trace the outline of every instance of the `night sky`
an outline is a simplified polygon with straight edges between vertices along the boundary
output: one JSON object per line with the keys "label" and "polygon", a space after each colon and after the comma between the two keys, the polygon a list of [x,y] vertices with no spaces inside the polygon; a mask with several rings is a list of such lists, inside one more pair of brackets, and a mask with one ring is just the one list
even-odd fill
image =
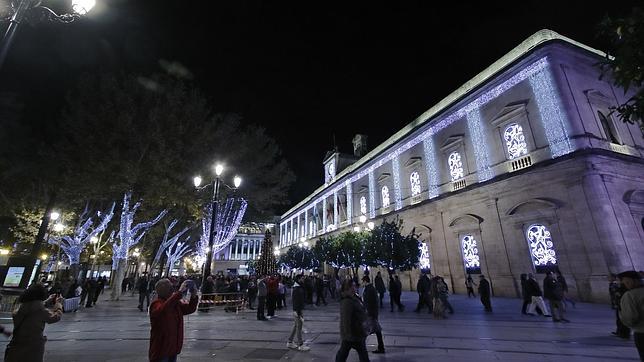
{"label": "night sky", "polygon": [[326,151],[332,148],[334,136],[341,151],[351,152],[351,139],[355,133],[368,134],[370,148],[374,147],[539,29],[548,28],[594,47],[601,47],[595,36],[598,22],[607,14],[614,16],[627,14],[637,1],[602,2],[603,7],[580,1],[515,1],[508,4],[419,1],[354,3],[349,1],[335,3],[323,2],[156,0],[96,0],[99,4],[89,17],[70,25],[54,24],[26,25],[21,28],[6,65],[0,72],[0,91],[13,91],[23,95],[29,110],[27,117],[55,117],[61,110],[65,94],[83,72],[118,70],[148,74],[160,71],[160,59],[179,62],[191,71],[197,84],[212,100],[216,110],[242,113],[247,122],[264,125],[279,144],[298,179],[289,196],[293,202],[298,202],[323,183],[322,159]]}

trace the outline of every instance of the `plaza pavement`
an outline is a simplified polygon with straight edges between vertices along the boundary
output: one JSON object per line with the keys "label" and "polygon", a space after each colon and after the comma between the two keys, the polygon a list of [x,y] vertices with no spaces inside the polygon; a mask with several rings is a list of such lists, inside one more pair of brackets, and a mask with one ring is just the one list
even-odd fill
{"label": "plaza pavement", "polygon": [[[444,320],[435,320],[426,312],[419,314],[413,312],[417,298],[415,293],[404,293],[403,302],[407,308],[404,313],[390,312],[388,306],[381,310],[381,321],[387,353],[383,355],[370,354],[371,361],[590,361],[637,361],[638,357],[632,341],[625,341],[609,335],[614,328],[613,311],[606,305],[578,303],[576,308],[569,308],[567,318],[571,320],[570,324],[553,323],[549,318],[524,316],[520,314],[521,301],[517,299],[493,298],[494,314],[485,314],[478,299],[456,295],[449,297],[457,313]],[[292,324],[291,309],[277,311],[278,318],[264,322],[257,321],[254,312],[249,310],[239,314],[227,313],[220,309],[210,313],[196,313],[185,318],[185,342],[179,361],[332,361],[339,346],[339,310],[337,301],[328,305],[305,310],[304,337],[311,348],[308,353],[286,349],[285,345]],[[46,326],[47,344],[45,361],[121,361],[126,362],[147,361],[149,330],[149,316],[136,310],[137,296],[128,295],[119,302],[109,302],[107,290],[95,308],[82,309],[75,313],[66,313],[60,323]],[[375,335],[367,339],[368,350],[375,349]],[[13,328],[7,314],[0,322]],[[358,361],[356,353],[352,350],[348,361]],[[7,341],[1,340],[0,348],[4,349]]]}

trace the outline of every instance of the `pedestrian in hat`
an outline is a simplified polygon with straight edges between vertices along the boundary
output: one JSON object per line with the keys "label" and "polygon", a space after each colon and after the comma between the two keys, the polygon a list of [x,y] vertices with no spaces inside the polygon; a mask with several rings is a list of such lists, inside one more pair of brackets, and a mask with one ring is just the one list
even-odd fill
{"label": "pedestrian in hat", "polygon": [[628,290],[621,298],[619,316],[623,324],[631,328],[633,332],[634,340],[637,349],[641,360],[644,361],[644,285],[641,274],[635,271],[624,271],[617,276]]}

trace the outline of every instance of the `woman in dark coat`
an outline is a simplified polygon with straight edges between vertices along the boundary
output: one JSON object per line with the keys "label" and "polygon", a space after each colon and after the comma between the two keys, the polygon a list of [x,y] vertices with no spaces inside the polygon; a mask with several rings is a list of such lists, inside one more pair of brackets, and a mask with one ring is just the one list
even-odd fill
{"label": "woman in dark coat", "polygon": [[522,314],[527,315],[527,306],[531,303],[532,299],[530,294],[528,293],[527,282],[527,274],[524,273],[520,275],[521,288],[523,301],[522,310]]}
{"label": "woman in dark coat", "polygon": [[343,280],[341,291],[340,329],[341,339],[341,345],[336,355],[335,362],[342,362],[346,361],[351,349],[355,349],[358,353],[360,362],[369,362],[369,357],[366,348],[366,341],[367,333],[364,327],[366,319],[366,311],[362,301],[356,293],[356,286],[354,281],[350,279]]}
{"label": "woman in dark coat", "polygon": [[[42,284],[36,283],[26,289],[19,299],[20,307],[13,315],[13,321],[14,325],[13,336],[6,349],[5,354],[5,362],[42,362],[44,357],[46,338],[43,334],[46,323],[47,324],[58,322],[61,318],[63,311],[60,298],[55,293],[48,297],[46,288]],[[50,310],[45,306],[52,306]]]}

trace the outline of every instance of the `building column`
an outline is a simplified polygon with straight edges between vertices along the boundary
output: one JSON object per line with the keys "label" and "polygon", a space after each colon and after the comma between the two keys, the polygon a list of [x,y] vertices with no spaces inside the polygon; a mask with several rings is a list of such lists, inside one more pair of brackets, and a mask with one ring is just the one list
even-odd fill
{"label": "building column", "polygon": [[427,175],[427,179],[428,199],[436,198],[439,194],[439,178],[436,158],[434,146],[433,135],[431,135],[423,140],[423,149],[425,158],[424,162]]}
{"label": "building column", "polygon": [[475,108],[468,112],[466,116],[469,130],[474,151],[475,159],[477,167],[477,174],[479,182],[483,182],[490,179],[494,176],[491,168],[490,167],[488,147],[487,146],[488,143],[486,139],[479,109]]}
{"label": "building column", "polygon": [[334,225],[334,229],[337,229],[338,227],[338,222],[339,218],[338,211],[338,197],[337,190],[333,193],[334,213],[333,217]]}
{"label": "building column", "polygon": [[310,233],[308,222],[308,209],[305,209],[304,214],[304,236],[308,238]]}
{"label": "building column", "polygon": [[326,197],[324,197],[323,200],[323,221],[322,219],[323,233],[325,233],[326,232],[327,224],[326,199]]}
{"label": "building column", "polygon": [[392,160],[393,181],[394,185],[394,194],[395,210],[400,210],[402,207],[402,192],[400,182],[400,171],[399,156],[397,154]]}
{"label": "building column", "polygon": [[353,200],[352,185],[350,180],[346,180],[346,196],[347,204],[346,209],[347,221],[348,225],[352,225],[352,208]]}
{"label": "building column", "polygon": [[373,171],[369,171],[368,177],[369,181],[368,187],[369,189],[369,216],[371,219],[375,218],[375,181]]}
{"label": "building column", "polygon": [[238,252],[239,246],[239,240],[235,239],[235,247],[234,256],[234,260],[238,260],[239,258],[239,250]]}

